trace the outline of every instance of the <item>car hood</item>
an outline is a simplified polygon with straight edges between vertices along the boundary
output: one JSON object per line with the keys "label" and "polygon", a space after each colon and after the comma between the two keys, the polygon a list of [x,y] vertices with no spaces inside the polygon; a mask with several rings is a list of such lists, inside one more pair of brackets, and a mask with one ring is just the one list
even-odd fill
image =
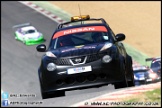
{"label": "car hood", "polygon": [[94,52],[94,54],[99,52],[101,48],[106,44],[104,43],[100,43],[96,44],[92,44],[79,46],[70,46],[59,48],[55,50],[52,50],[52,53],[55,54],[56,57],[66,57],[77,56],[84,55],[93,54]]}
{"label": "car hood", "polygon": [[144,77],[145,77],[147,73],[145,72],[137,72],[139,73],[134,73],[135,77],[139,78]]}

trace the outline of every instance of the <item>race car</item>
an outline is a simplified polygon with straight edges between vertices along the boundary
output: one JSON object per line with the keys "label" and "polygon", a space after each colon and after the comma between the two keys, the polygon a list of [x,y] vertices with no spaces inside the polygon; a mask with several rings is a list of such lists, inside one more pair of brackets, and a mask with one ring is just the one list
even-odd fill
{"label": "race car", "polygon": [[30,23],[23,23],[25,24],[21,24],[13,26],[13,28],[17,28],[14,33],[15,37],[15,39],[21,41],[26,45],[30,45],[39,44],[45,41],[44,37],[42,33],[38,32],[36,28],[30,25]]}
{"label": "race car", "polygon": [[36,48],[38,52],[45,52],[41,60],[40,66],[38,69],[38,73],[39,79],[42,98],[45,99],[54,97],[65,96],[65,91],[88,88],[93,87],[98,87],[110,84],[114,85],[115,89],[134,86],[134,77],[132,65],[132,56],[128,55],[124,46],[122,42],[125,38],[125,35],[122,33],[115,35],[110,27],[107,23],[103,18],[92,18],[88,15],[77,16],[71,17],[71,21],[59,24],[57,28],[54,32],[51,38],[48,48],[46,50],[46,45],[42,44],[38,45]]}
{"label": "race car", "polygon": [[158,77],[156,73],[152,71],[153,70],[146,66],[134,66],[133,68],[134,76],[134,80],[136,85],[146,84],[156,82],[158,81]]}
{"label": "race car", "polygon": [[150,69],[151,68],[159,77],[159,81],[161,78],[161,58],[160,57],[156,57],[154,58],[146,58],[146,62],[151,61]]}

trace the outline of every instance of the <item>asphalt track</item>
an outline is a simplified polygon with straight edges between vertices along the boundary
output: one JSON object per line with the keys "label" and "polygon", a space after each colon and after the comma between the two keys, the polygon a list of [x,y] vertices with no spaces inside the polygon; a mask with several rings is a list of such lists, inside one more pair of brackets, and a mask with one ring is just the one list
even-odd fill
{"label": "asphalt track", "polygon": [[[23,23],[29,22],[34,26],[41,32],[44,34],[46,41],[44,44],[48,45],[51,37],[57,25],[57,23],[46,17],[42,15],[36,11],[18,2],[14,1],[4,1],[2,2],[1,3],[1,55],[2,53],[1,60],[1,82],[1,88],[4,92],[8,92],[10,94],[34,94],[37,96],[35,97],[25,97],[21,98],[17,97],[10,97],[9,100],[12,101],[18,101],[23,102],[25,101],[42,102],[42,104],[38,105],[33,104],[33,106],[69,106],[78,102],[92,98],[100,95],[114,91],[116,91],[112,85],[105,86],[98,88],[92,88],[88,89],[80,90],[67,91],[65,97],[52,98],[44,100],[41,99],[39,84],[38,79],[38,75],[37,71],[40,64],[41,57],[42,53],[41,54],[36,51],[36,46],[38,45],[30,46],[26,46],[21,42],[15,40],[14,37],[12,26]],[[27,106],[25,105],[13,105],[16,106]],[[120,90],[122,89],[117,89]]]}

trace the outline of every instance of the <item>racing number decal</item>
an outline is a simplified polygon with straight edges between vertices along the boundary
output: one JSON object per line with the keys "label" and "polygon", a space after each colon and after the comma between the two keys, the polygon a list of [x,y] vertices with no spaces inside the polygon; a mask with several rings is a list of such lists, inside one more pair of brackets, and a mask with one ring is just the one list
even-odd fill
{"label": "racing number decal", "polygon": [[81,32],[85,32],[96,31],[107,32],[107,29],[103,26],[89,26],[87,27],[83,27],[71,29],[60,31],[54,34],[53,39],[57,38],[61,36],[63,36],[69,34],[77,33]]}

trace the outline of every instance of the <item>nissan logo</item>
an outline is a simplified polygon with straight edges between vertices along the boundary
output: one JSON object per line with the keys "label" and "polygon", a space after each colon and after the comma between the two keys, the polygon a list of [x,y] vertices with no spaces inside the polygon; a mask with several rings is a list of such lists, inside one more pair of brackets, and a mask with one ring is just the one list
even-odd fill
{"label": "nissan logo", "polygon": [[75,61],[76,63],[80,63],[81,62],[81,58],[76,58]]}

